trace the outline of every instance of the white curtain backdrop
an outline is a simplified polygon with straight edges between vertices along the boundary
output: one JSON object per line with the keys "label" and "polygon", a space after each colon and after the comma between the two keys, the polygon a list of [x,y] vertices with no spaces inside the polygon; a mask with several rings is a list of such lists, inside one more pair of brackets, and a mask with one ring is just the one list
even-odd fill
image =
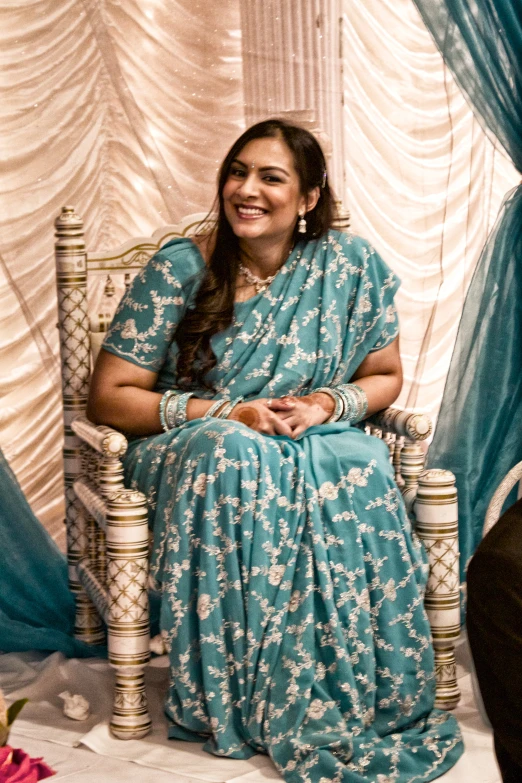
{"label": "white curtain backdrop", "polygon": [[[53,250],[53,221],[63,204],[73,204],[85,220],[89,247],[100,250],[135,235],[145,235],[189,212],[206,210],[211,205],[217,168],[227,148],[244,126],[240,0],[61,0],[5,0],[0,6],[0,155],[0,443],[37,515],[56,538],[62,538],[61,416]],[[399,402],[437,414],[466,287],[502,196],[516,180],[516,173],[485,137],[456,88],[410,0],[344,0],[341,24],[344,145],[342,198],[352,214],[353,229],[369,238],[404,281],[399,298],[406,383]]]}

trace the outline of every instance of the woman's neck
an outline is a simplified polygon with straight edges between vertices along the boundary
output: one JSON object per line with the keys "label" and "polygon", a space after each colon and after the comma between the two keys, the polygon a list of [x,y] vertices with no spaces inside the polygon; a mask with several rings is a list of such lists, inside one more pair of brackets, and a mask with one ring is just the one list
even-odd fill
{"label": "woman's neck", "polygon": [[292,247],[292,238],[290,237],[279,242],[267,244],[260,244],[248,242],[240,240],[241,261],[256,275],[263,279],[275,274],[282,266],[290,254]]}

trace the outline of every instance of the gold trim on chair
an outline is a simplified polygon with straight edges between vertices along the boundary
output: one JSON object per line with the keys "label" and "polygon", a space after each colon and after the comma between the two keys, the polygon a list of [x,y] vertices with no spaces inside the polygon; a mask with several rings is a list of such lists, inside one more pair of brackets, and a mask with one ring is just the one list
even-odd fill
{"label": "gold trim on chair", "polygon": [[127,241],[111,254],[101,253],[89,253],[87,260],[87,266],[89,274],[97,275],[117,272],[122,273],[132,271],[137,273],[163,245],[175,238],[188,237],[194,234],[198,228],[212,227],[213,220],[205,213],[190,216],[190,217],[175,226],[166,226],[155,232],[152,237],[146,238],[145,237]]}

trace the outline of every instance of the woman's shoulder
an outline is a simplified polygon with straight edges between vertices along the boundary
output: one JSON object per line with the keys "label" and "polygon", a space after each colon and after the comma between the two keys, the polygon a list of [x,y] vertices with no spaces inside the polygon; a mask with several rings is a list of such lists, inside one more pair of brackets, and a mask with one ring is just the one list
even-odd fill
{"label": "woman's shoulder", "polygon": [[376,253],[375,249],[367,239],[361,236],[351,232],[342,231],[330,228],[325,238],[334,249],[346,251],[350,255],[360,255],[367,256]]}
{"label": "woman's shoulder", "polygon": [[206,265],[204,255],[203,246],[199,238],[179,237],[171,240],[161,247],[156,256],[175,265],[185,263],[196,271],[204,269]]}
{"label": "woman's shoulder", "polygon": [[154,254],[142,271],[141,276],[144,280],[158,276],[165,279],[169,283],[183,287],[191,281],[200,278],[203,271],[206,267],[205,261],[201,252],[197,245],[189,237],[179,237],[171,240],[161,247],[159,251]]}
{"label": "woman's shoulder", "polygon": [[330,229],[328,233],[325,237],[331,246],[333,251],[342,255],[350,263],[356,263],[365,267],[371,266],[375,266],[380,269],[391,271],[389,265],[384,261],[379,253],[368,239],[353,233]]}
{"label": "woman's shoulder", "polygon": [[385,262],[369,240],[357,234],[330,229],[323,239],[330,251],[329,256],[335,255],[340,274],[344,274],[341,268],[348,267],[352,273],[356,273],[363,276],[369,276],[378,280],[389,281],[398,286],[400,281],[389,265]]}

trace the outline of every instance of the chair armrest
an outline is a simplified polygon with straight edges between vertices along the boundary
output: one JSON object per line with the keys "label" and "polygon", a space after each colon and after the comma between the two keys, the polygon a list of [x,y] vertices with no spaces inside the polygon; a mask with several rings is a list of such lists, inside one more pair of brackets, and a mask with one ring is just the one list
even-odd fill
{"label": "chair armrest", "polygon": [[129,443],[123,434],[107,426],[101,425],[95,425],[83,416],[78,416],[71,422],[71,428],[75,434],[90,446],[105,457],[114,459],[123,457],[126,452]]}
{"label": "chair armrest", "polygon": [[431,418],[427,414],[404,411],[398,408],[390,407],[370,416],[365,422],[380,429],[384,432],[390,433],[418,441],[427,439],[433,430]]}

